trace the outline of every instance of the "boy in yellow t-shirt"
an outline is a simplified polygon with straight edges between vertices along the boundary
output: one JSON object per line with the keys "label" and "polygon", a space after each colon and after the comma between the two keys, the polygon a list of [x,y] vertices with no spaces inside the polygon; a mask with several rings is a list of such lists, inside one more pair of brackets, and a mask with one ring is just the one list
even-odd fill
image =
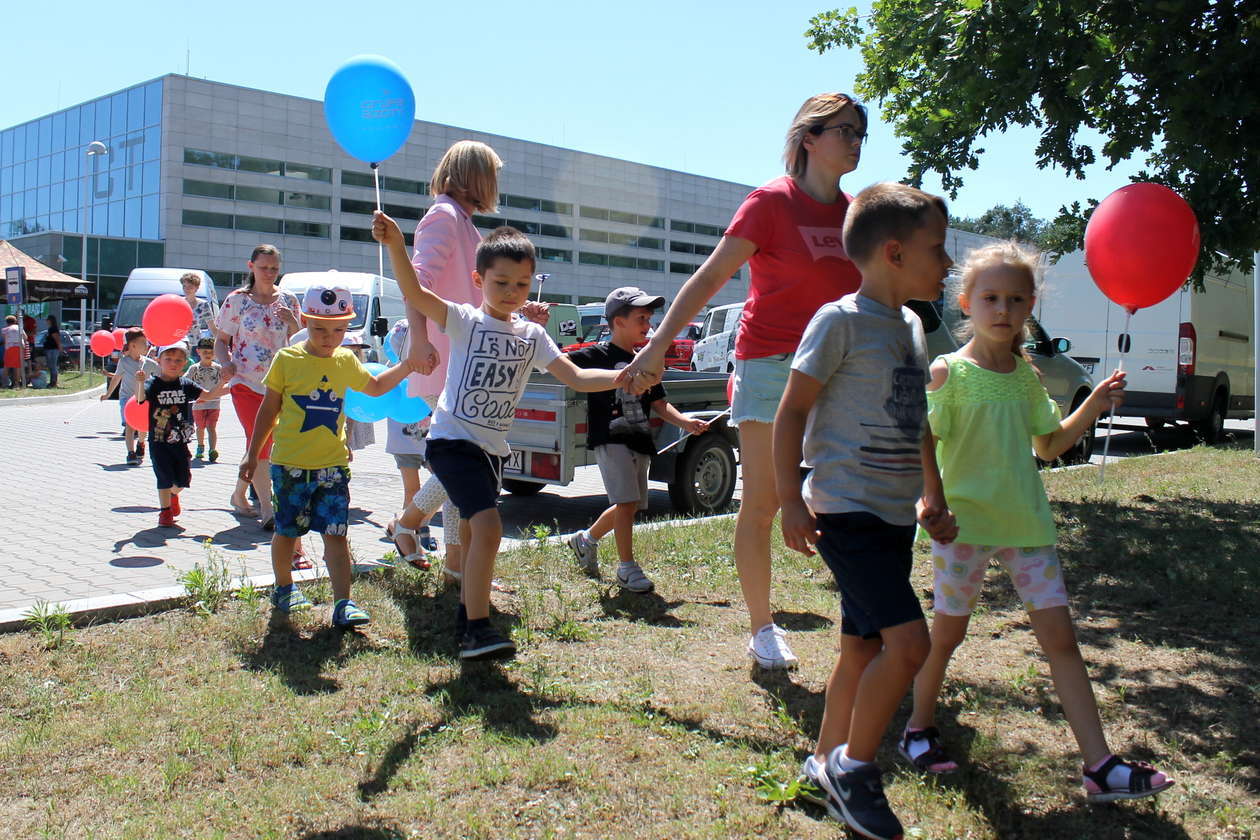
{"label": "boy in yellow t-shirt", "polygon": [[346,289],[315,286],[307,290],[301,309],[310,336],[301,344],[278,351],[263,382],[267,388],[239,475],[244,482],[251,482],[263,445],[274,426],[271,472],[275,516],[271,552],[276,584],[271,597],[273,606],[282,613],[311,609],[311,603],[292,582],[291,560],[296,541],[311,530],[322,533],[325,559],[335,600],[332,619],[333,627],[350,628],[370,622],[368,614],[350,600],[351,561],[347,539],[350,476],[345,439],[343,405],[348,388],[370,396],[384,395],[414,369],[407,360],[373,377],[351,351],[341,347],[349,321],[355,316],[352,297]]}

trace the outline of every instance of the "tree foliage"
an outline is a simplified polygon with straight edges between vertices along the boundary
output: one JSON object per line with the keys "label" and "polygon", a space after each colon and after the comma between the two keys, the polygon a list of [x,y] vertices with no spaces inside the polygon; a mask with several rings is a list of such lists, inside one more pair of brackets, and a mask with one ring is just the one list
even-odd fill
{"label": "tree foliage", "polygon": [[[984,136],[1016,126],[1033,126],[1041,131],[1035,159],[1038,167],[1057,166],[1083,180],[1085,168],[1101,159],[1109,164],[1144,158],[1145,168],[1134,179],[1165,184],[1186,198],[1197,214],[1204,243],[1195,278],[1228,262],[1218,251],[1250,268],[1253,251],[1260,250],[1260,57],[1260,0],[873,0],[871,13],[828,11],[812,17],[806,36],[810,48],[822,52],[838,46],[860,48],[866,67],[855,82],[858,95],[879,101],[910,159],[909,182],[919,184],[926,172],[938,172],[949,195],[955,198],[966,170],[977,168]],[[1098,200],[1063,207],[1045,235],[1059,253],[1081,246],[1085,222]],[[1106,138],[1098,150],[1080,136],[1084,129],[1093,129]]]}
{"label": "tree foliage", "polygon": [[1048,226],[1046,222],[1034,216],[1032,210],[1019,200],[1014,206],[999,204],[991,208],[976,218],[950,218],[950,226],[954,228],[1003,239],[1013,239],[1042,246],[1042,236]]}

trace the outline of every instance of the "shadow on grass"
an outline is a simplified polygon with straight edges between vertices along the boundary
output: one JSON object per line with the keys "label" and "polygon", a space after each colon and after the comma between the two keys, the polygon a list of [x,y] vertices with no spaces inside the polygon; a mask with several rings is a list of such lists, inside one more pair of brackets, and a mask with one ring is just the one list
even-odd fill
{"label": "shadow on grass", "polygon": [[335,692],[340,689],[339,682],[322,674],[329,663],[339,664],[361,651],[371,649],[371,641],[359,634],[321,625],[309,638],[304,638],[282,613],[273,610],[266,634],[260,646],[255,649],[241,647],[236,651],[245,669],[273,671],[297,695],[312,695]]}
{"label": "shadow on grass", "polygon": [[678,618],[669,612],[689,602],[681,600],[667,601],[654,591],[647,593],[633,593],[615,585],[609,588],[602,589],[598,595],[600,607],[605,617],[669,628],[680,628],[688,626],[694,626],[695,622]]}
{"label": "shadow on grass", "polygon": [[404,840],[408,835],[403,830],[396,828],[347,824],[335,829],[308,832],[296,835],[295,840]]}

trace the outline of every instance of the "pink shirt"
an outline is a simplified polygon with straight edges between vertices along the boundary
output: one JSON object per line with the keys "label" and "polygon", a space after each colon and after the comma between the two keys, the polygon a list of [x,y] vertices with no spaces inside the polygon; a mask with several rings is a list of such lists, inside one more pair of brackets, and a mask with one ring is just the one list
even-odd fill
{"label": "pink shirt", "polygon": [[816,311],[824,304],[856,291],[862,279],[856,265],[847,257],[842,244],[842,228],[851,197],[844,193],[834,204],[823,204],[812,197],[787,176],[782,176],[751,192],[737,211],[725,234],[752,241],[758,248],[750,260],[750,289],[736,337],[735,352],[738,359],[752,359],[796,351],[805,328]]}
{"label": "pink shirt", "polygon": [[[414,240],[413,263],[420,283],[448,302],[480,307],[483,297],[481,291],[473,283],[472,275],[475,265],[475,253],[481,237],[468,213],[450,196],[444,194],[437,197],[434,203],[417,225]],[[408,395],[425,397],[440,394],[444,387],[450,350],[450,338],[433,325],[428,328],[429,339],[439,353],[440,363],[430,375],[412,374],[408,376]]]}

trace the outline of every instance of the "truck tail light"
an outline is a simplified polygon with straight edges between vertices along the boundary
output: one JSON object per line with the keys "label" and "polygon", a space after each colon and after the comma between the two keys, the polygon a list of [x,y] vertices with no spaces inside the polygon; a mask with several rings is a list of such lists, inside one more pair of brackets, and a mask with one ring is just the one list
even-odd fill
{"label": "truck tail light", "polygon": [[536,478],[559,480],[560,476],[560,458],[558,454],[533,452],[532,454],[530,472]]}
{"label": "truck tail light", "polygon": [[1196,332],[1192,323],[1186,322],[1180,324],[1178,346],[1178,374],[1187,376],[1194,375],[1196,363]]}
{"label": "truck tail light", "polygon": [[515,410],[515,419],[520,420],[528,420],[548,422],[554,422],[557,416],[556,412],[533,409],[521,409],[519,408]]}

